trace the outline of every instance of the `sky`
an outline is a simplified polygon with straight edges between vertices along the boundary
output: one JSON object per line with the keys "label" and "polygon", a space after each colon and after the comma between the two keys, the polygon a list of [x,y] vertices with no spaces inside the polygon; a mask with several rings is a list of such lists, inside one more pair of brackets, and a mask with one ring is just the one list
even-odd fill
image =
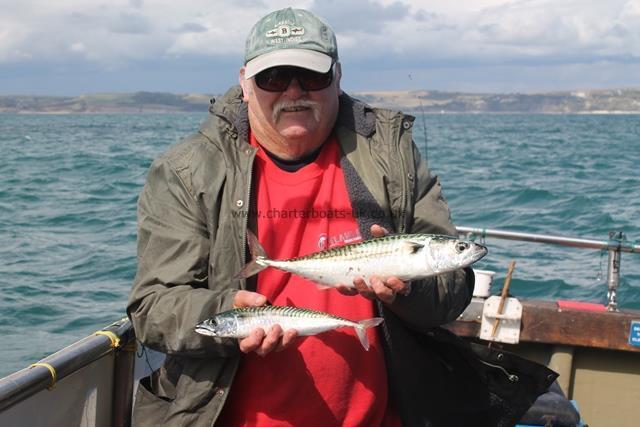
{"label": "sky", "polygon": [[141,91],[219,94],[235,83],[243,59],[245,38],[255,22],[268,12],[290,6],[311,10],[326,20],[336,33],[343,72],[342,87],[347,92],[402,90],[432,90],[489,93],[527,93],[575,90],[640,87],[640,0],[315,0],[292,2],[269,0],[0,0],[0,94],[53,95],[73,96],[88,93]]}

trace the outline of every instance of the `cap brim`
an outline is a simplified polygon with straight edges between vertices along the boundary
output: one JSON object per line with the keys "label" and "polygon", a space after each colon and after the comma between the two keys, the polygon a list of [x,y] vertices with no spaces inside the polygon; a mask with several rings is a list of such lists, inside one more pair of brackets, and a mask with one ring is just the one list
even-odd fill
{"label": "cap brim", "polygon": [[323,53],[307,49],[279,49],[259,56],[249,61],[245,66],[245,78],[250,78],[262,71],[269,68],[277,66],[292,66],[299,67],[322,73],[328,72],[331,67],[333,60],[330,56]]}

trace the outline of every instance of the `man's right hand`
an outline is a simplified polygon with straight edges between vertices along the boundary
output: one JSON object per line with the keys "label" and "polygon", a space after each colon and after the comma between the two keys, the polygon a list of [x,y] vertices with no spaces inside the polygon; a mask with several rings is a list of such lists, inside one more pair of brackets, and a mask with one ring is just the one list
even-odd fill
{"label": "man's right hand", "polygon": [[[264,356],[273,351],[279,351],[284,349],[291,345],[297,335],[297,331],[294,329],[283,331],[280,325],[274,325],[267,332],[262,328],[255,328],[248,337],[239,339],[239,348],[244,353],[256,352],[259,356]],[[234,308],[263,306],[268,302],[264,295],[254,292],[239,290],[234,297]]]}

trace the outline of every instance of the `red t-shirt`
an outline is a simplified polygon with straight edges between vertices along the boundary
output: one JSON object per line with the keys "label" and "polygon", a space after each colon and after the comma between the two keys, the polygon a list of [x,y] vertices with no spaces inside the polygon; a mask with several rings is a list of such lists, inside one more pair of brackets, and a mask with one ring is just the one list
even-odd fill
{"label": "red t-shirt", "polygon": [[[374,426],[399,424],[387,409],[388,389],[383,350],[376,328],[368,329],[370,351],[364,350],[352,328],[344,328],[312,336],[297,338],[296,342],[284,351],[273,352],[262,358],[254,353],[244,355],[218,424],[222,426]],[[357,222],[351,214],[351,206],[339,161],[339,149],[335,139],[331,138],[323,146],[316,160],[295,172],[287,172],[277,167],[264,151],[259,148],[254,167],[257,197],[258,239],[272,259],[286,259],[361,240]],[[307,308],[326,312],[353,320],[361,320],[376,316],[373,303],[360,296],[345,296],[333,289],[321,290],[314,283],[295,275],[272,268],[268,268],[257,275],[257,291],[265,295],[272,304]],[[251,144],[259,147],[252,134]]]}

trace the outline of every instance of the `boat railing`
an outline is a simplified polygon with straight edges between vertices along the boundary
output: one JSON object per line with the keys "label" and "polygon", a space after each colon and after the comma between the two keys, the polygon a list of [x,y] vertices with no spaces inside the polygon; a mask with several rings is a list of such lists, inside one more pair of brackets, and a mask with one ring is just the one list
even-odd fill
{"label": "boat railing", "polygon": [[[54,399],[59,410],[67,405],[76,406],[84,402],[64,402],[64,395],[69,393],[68,387],[87,386],[88,381],[79,380],[79,384],[66,384],[67,381],[78,381],[73,374],[107,357],[114,357],[107,364],[109,372],[100,372],[101,375],[106,375],[106,384],[110,384],[110,390],[105,391],[111,403],[110,420],[103,420],[97,423],[89,421],[89,425],[125,426],[129,424],[133,382],[132,377],[136,354],[135,349],[136,342],[132,325],[126,317],[103,329],[74,343],[28,367],[0,379],[0,425],[12,425],[4,423],[5,411],[33,396],[48,389],[53,393],[57,391],[63,394]],[[67,425],[74,425],[73,415],[68,413]]]}
{"label": "boat railing", "polygon": [[607,311],[618,311],[617,299],[616,295],[620,280],[621,252],[640,253],[640,244],[629,241],[621,231],[610,231],[608,240],[600,240],[568,237],[546,234],[538,234],[492,229],[459,226],[457,230],[459,234],[467,237],[484,239],[488,237],[500,239],[559,245],[578,248],[606,250],[608,254],[607,281]]}

